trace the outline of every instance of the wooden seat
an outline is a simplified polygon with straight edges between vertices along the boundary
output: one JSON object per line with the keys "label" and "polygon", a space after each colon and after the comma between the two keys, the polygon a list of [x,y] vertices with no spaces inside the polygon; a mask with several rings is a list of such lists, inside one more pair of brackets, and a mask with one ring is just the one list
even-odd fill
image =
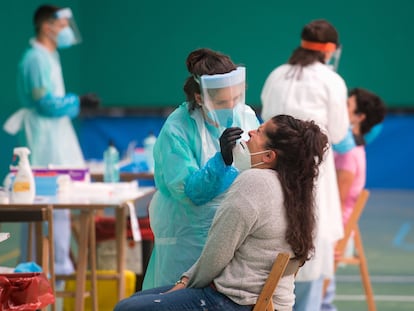
{"label": "wooden seat", "polygon": [[[376,309],[372,287],[369,275],[368,268],[358,223],[363,210],[369,197],[369,191],[365,189],[361,191],[361,192],[355,204],[355,206],[347,223],[344,229],[344,236],[337,244],[335,250],[335,260],[334,265],[335,271],[340,263],[355,265],[359,266],[360,273],[366,297],[367,304],[370,311],[375,311]],[[355,251],[350,257],[345,254],[347,245],[350,238],[354,238],[355,247]],[[326,279],[324,283],[324,295],[331,280]]]}
{"label": "wooden seat", "polygon": [[280,280],[284,275],[295,274],[297,273],[300,264],[297,260],[291,259],[289,253],[279,253],[274,263],[267,279],[265,283],[254,307],[252,311],[267,311],[274,310],[274,307],[272,298],[278,284]]}

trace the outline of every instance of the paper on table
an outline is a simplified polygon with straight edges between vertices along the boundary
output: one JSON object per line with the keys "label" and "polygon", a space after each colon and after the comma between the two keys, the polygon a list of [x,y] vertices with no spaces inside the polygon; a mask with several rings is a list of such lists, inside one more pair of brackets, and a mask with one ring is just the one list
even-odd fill
{"label": "paper on table", "polygon": [[6,233],[0,232],[0,242],[7,240],[10,236],[10,233]]}
{"label": "paper on table", "polygon": [[130,200],[129,202],[128,200],[127,205],[129,209],[130,219],[131,227],[133,238],[134,241],[137,242],[142,240],[141,231],[140,233],[139,225],[135,211],[135,207],[133,203]]}

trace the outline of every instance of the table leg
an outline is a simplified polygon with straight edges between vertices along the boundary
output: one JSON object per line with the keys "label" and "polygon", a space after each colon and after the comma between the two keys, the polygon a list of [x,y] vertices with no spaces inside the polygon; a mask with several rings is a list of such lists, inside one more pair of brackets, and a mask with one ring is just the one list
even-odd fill
{"label": "table leg", "polygon": [[76,274],[76,286],[77,286],[75,295],[75,310],[80,311],[84,311],[84,301],[85,289],[87,266],[88,242],[89,231],[90,229],[90,212],[82,210],[80,214],[80,227],[83,232],[83,238],[80,239],[78,247],[78,262]]}
{"label": "table leg", "polygon": [[90,246],[89,250],[90,258],[91,280],[91,294],[92,306],[92,310],[97,311],[98,311],[98,303],[97,299],[98,297],[97,286],[96,263],[96,246],[95,227],[95,223],[94,214],[92,210],[89,217],[90,219],[90,235],[89,233],[90,241],[89,240]]}
{"label": "table leg", "polygon": [[[48,205],[47,209],[48,229],[48,237],[47,237],[49,245],[48,244],[49,256],[49,262],[50,280],[53,294],[56,300],[56,293],[55,286],[56,282],[55,278],[54,257],[55,259],[54,252],[54,244],[53,246],[54,241],[53,236],[54,236],[53,215],[53,207]],[[56,311],[56,303],[54,303],[50,306],[52,311]]]}
{"label": "table leg", "polygon": [[[45,260],[44,262],[45,258],[43,257],[44,245],[43,227],[43,223],[41,221],[37,221],[34,225],[35,231],[36,251],[36,257],[35,262],[36,260],[37,264],[41,265],[43,269],[47,269],[48,268],[44,266]],[[33,223],[32,222],[30,226],[29,224],[29,230],[32,230],[33,226],[32,228]],[[45,271],[46,274],[49,271]],[[30,247],[29,250],[31,251]],[[32,241],[29,242],[32,243]],[[29,236],[31,235],[30,233]]]}
{"label": "table leg", "polygon": [[126,215],[127,205],[123,203],[123,205],[116,209],[116,232],[117,258],[117,263],[118,285],[118,300],[122,300],[124,298],[125,290],[125,278],[124,278],[126,250],[125,251],[126,228]]}

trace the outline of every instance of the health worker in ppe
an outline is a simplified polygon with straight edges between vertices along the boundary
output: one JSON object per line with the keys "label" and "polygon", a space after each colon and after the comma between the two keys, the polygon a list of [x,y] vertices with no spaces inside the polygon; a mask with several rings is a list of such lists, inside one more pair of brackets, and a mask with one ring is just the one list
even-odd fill
{"label": "health worker in ppe", "polygon": [[[267,79],[261,92],[262,112],[262,117],[265,121],[278,114],[287,114],[300,119],[315,121],[326,133],[331,144],[341,142],[346,135],[349,125],[349,120],[347,110],[347,88],[344,81],[330,65],[332,58],[338,58],[339,37],[336,29],[326,20],[314,20],[305,26],[302,31],[300,45],[292,54],[287,64],[282,65],[273,70]],[[316,185],[316,204],[318,212],[318,228],[315,240],[315,253],[312,259],[301,268],[296,278],[295,292],[296,296],[295,311],[307,310],[305,311],[320,310],[321,305],[323,279],[332,277],[334,272],[333,263],[334,243],[343,236],[343,230],[341,214],[341,207],[336,180],[336,175],[332,148],[330,148],[321,166]],[[334,63],[338,66],[338,59]]]}
{"label": "health worker in ppe", "polygon": [[[21,130],[25,140],[24,144],[28,146],[31,152],[31,165],[45,167],[51,164],[69,167],[79,167],[84,166],[84,160],[81,149],[72,124],[70,120],[78,115],[80,106],[96,107],[99,102],[96,96],[89,94],[80,97],[71,93],[66,93],[59,56],[56,48],[66,48],[78,43],[80,39],[72,13],[71,9],[47,5],[42,5],[35,11],[33,20],[35,29],[36,37],[30,41],[31,46],[24,54],[18,68],[18,75],[17,88],[20,102],[23,107],[11,116],[4,125],[5,132],[15,135]],[[54,210],[55,244],[55,270],[57,274],[67,274],[73,272],[73,266],[69,256],[70,236],[70,219],[69,210]]]}
{"label": "health worker in ppe", "polygon": [[240,172],[232,166],[233,156],[232,150],[242,136],[247,139],[249,130],[257,128],[259,123],[255,113],[251,108],[245,105],[245,68],[236,66],[227,55],[204,48],[193,51],[188,55],[186,63],[190,75],[185,82],[184,89],[187,101],[182,104],[169,116],[160,132],[154,147],[155,179],[157,190],[150,204],[149,210],[151,227],[154,233],[154,246],[143,283],[143,290],[170,284],[176,281],[182,272],[191,267],[198,258],[205,243],[212,220],[225,192]]}

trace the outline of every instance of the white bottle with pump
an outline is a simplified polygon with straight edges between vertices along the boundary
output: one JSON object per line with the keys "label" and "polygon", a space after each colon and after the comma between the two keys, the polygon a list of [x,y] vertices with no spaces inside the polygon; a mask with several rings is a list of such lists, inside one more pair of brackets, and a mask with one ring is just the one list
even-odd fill
{"label": "white bottle with pump", "polygon": [[30,165],[28,157],[30,153],[29,149],[25,147],[19,147],[13,149],[13,154],[19,157],[18,169],[15,177],[13,183],[11,191],[11,203],[25,203],[29,204],[33,203],[35,196],[35,183],[33,174]]}

